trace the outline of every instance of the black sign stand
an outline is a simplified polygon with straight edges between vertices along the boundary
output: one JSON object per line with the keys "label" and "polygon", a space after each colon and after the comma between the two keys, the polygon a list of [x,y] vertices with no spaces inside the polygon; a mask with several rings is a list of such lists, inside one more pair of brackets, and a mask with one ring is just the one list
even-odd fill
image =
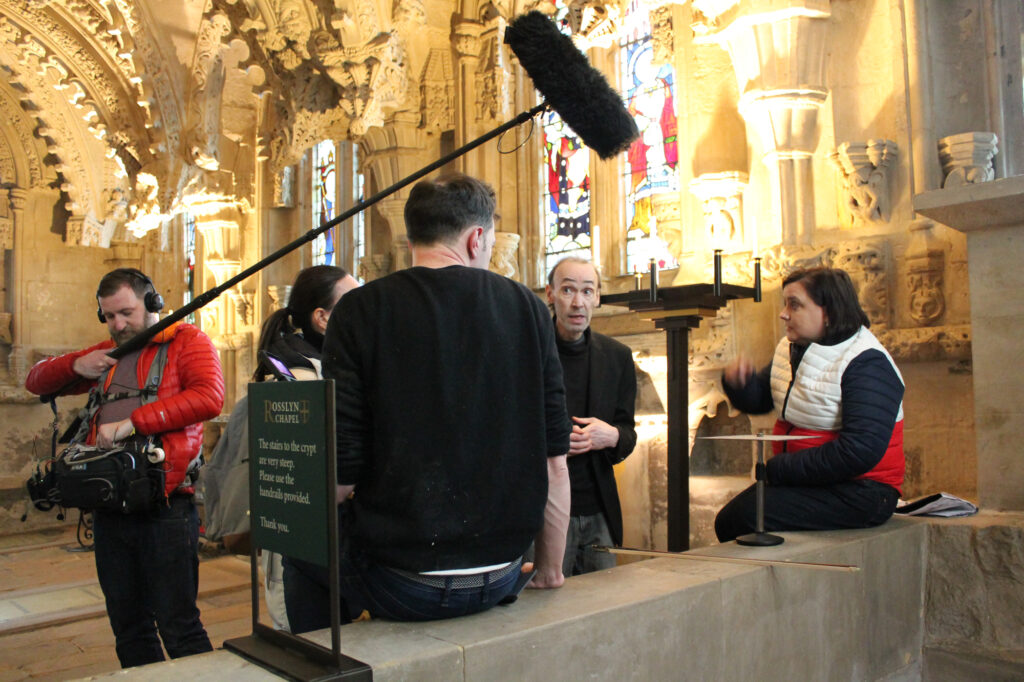
{"label": "black sign stand", "polygon": [[637,290],[600,297],[602,304],[626,306],[644,319],[654,320],[656,328],[665,330],[667,335],[668,395],[667,415],[668,427],[667,461],[668,491],[668,550],[675,552],[689,550],[689,463],[688,440],[688,352],[689,330],[698,327],[702,318],[715,316],[718,309],[725,307],[731,299],[754,298],[754,288],[716,282],[715,284],[698,284]]}
{"label": "black sign stand", "polygon": [[[259,584],[256,533],[252,535],[250,559],[251,578],[252,634],[224,641],[224,648],[280,675],[305,682],[336,680],[372,681],[372,667],[341,653],[340,639],[339,548],[337,505],[334,388],[333,379],[315,382],[270,382],[250,385],[250,415],[253,409],[252,386],[260,386],[260,392],[280,393],[281,402],[286,402],[291,388],[301,384],[304,389],[315,383],[323,386],[323,399],[310,408],[324,411],[324,479],[328,504],[326,509],[328,574],[331,606],[331,650],[299,636],[271,628],[259,622]],[[257,517],[257,481],[250,476],[250,517],[255,524]],[[254,449],[250,448],[250,470],[252,474]],[[256,432],[250,416],[250,436]]]}

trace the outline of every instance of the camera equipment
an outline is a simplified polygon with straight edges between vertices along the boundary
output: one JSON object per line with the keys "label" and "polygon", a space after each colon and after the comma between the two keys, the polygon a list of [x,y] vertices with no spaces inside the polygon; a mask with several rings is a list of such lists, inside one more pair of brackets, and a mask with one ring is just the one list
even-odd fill
{"label": "camera equipment", "polygon": [[52,469],[56,485],[58,503],[62,506],[89,510],[102,509],[132,513],[149,511],[164,499],[164,485],[165,473],[162,465],[163,451],[147,442],[142,448],[129,441],[126,447],[107,450],[87,445],[73,444],[61,453]]}

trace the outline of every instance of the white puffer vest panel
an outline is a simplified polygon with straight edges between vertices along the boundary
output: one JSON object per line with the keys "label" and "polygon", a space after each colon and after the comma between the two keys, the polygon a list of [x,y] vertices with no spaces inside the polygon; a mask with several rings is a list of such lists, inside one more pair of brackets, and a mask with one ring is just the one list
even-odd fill
{"label": "white puffer vest panel", "polygon": [[[888,352],[867,328],[861,327],[857,332],[843,342],[830,346],[811,343],[800,361],[795,377],[792,373],[790,361],[790,341],[784,337],[777,346],[772,365],[770,381],[774,404],[780,411],[780,418],[800,428],[827,431],[838,431],[842,424],[841,395],[841,379],[848,365],[863,352],[873,349],[882,351],[903,383],[903,378]],[[904,419],[902,401],[896,421]]]}

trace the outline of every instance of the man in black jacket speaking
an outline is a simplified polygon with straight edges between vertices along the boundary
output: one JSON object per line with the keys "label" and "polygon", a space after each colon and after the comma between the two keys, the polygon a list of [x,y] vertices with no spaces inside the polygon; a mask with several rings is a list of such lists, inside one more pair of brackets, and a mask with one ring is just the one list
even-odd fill
{"label": "man in black jacket speaking", "polygon": [[[337,437],[339,500],[354,492],[343,511],[340,590],[349,615],[368,609],[372,616],[400,620],[426,620],[459,616],[486,610],[511,594],[518,582],[523,555],[533,540],[537,545],[535,587],[559,587],[569,504],[569,486],[565,455],[570,445],[561,369],[547,309],[527,287],[487,270],[494,241],[495,194],[489,185],[465,175],[454,175],[418,183],[411,191],[404,212],[413,266],[369,283],[343,296],[328,325],[323,352],[323,375],[336,381]],[[301,570],[285,572],[286,601],[302,597],[305,575]],[[291,624],[300,633],[318,624]]]}
{"label": "man in black jacket speaking", "polygon": [[615,555],[589,550],[592,545],[622,545],[623,523],[613,466],[631,454],[636,443],[634,412],[637,387],[635,369],[629,347],[590,329],[591,316],[600,299],[600,279],[594,265],[586,260],[571,256],[560,260],[550,272],[546,294],[554,314],[558,350],[565,381],[567,408],[572,424],[568,461],[571,483],[571,514],[562,571],[567,577],[615,566]]}

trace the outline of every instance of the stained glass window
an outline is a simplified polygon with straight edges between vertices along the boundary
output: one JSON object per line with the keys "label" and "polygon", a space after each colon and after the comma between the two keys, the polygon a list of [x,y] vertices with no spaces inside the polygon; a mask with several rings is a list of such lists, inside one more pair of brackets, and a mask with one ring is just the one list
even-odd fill
{"label": "stained glass window", "polygon": [[[184,279],[186,286],[183,298],[183,306],[189,303],[195,298],[196,280],[196,222],[194,216],[186,211],[183,215],[184,274]],[[186,322],[195,324],[195,313],[186,316]]]}
{"label": "stained glass window", "polygon": [[[335,145],[333,141],[328,140],[319,143],[314,147],[312,156],[313,164],[312,176],[313,192],[313,229],[334,218],[337,189],[336,178]],[[336,235],[337,228],[335,227],[316,237],[312,245],[312,265],[335,265]]]}
{"label": "stained glass window", "polygon": [[659,232],[652,199],[658,194],[679,192],[680,188],[678,175],[677,124],[674,106],[674,73],[670,64],[657,65],[652,62],[653,50],[648,12],[638,0],[631,0],[625,18],[625,24],[620,44],[621,82],[628,110],[633,115],[642,136],[628,149],[623,179],[627,232],[627,270],[647,270],[650,257],[655,258],[661,268],[672,268],[678,266]]}
{"label": "stained glass window", "polygon": [[[351,218],[353,241],[352,260],[353,276],[357,276],[360,262],[364,258],[366,245],[364,211],[361,211]],[[357,145],[353,143],[351,147],[352,161],[352,195],[354,203],[361,203],[364,199],[364,178],[358,167]]]}
{"label": "stained glass window", "polygon": [[568,126],[553,112],[544,112],[542,120],[544,164],[543,169],[543,207],[546,242],[546,273],[561,258],[574,254],[589,258],[591,245],[589,150]]}
{"label": "stained glass window", "polygon": [[[592,241],[590,210],[590,187],[589,150],[554,111],[546,111],[542,117],[543,143],[543,161],[541,185],[544,189],[542,197],[545,241],[545,275],[563,256],[574,255],[589,258]],[[562,33],[570,34],[567,18],[568,6],[561,0],[553,0],[552,4],[555,8],[554,18]]]}

